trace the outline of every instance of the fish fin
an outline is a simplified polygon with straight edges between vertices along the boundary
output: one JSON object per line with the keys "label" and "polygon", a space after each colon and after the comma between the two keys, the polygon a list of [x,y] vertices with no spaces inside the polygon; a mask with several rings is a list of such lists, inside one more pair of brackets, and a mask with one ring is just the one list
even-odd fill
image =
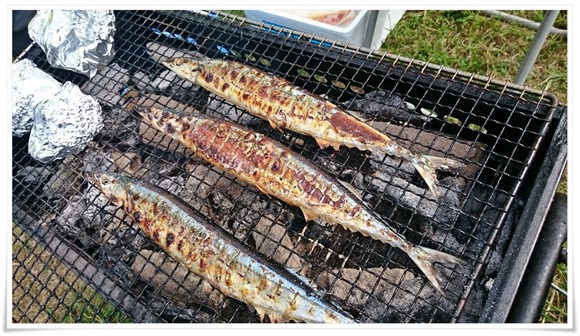
{"label": "fish fin", "polygon": [[443,294],[440,284],[440,276],[438,271],[434,268],[433,264],[434,262],[450,264],[462,264],[464,261],[456,257],[446,253],[425,247],[414,245],[407,254],[421,270],[426,276],[436,290],[442,294]]}
{"label": "fish fin", "polygon": [[278,125],[274,122],[272,120],[268,119],[268,121],[271,127],[276,130],[280,132],[282,132],[282,130],[279,125]]}
{"label": "fish fin", "polygon": [[265,309],[257,306],[254,306],[255,309],[258,314],[260,321],[260,323],[263,323],[264,318],[266,315]]}
{"label": "fish fin", "polygon": [[419,155],[415,155],[412,161],[412,163],[415,168],[424,180],[435,197],[438,198],[439,196],[437,182],[437,176],[436,172],[431,163],[425,156]]}
{"label": "fish fin", "polygon": [[330,146],[331,148],[332,146],[335,150],[339,150],[340,148],[340,144],[336,142],[333,142],[321,139],[316,139],[317,144],[318,144],[321,149],[325,149]]}
{"label": "fish fin", "polygon": [[271,313],[267,313],[267,317],[268,316],[271,323],[281,323],[286,321],[286,319],[280,314],[269,312]]}
{"label": "fish fin", "polygon": [[310,221],[315,220],[318,216],[312,211],[301,208],[302,211],[304,215],[306,221]]}
{"label": "fish fin", "polygon": [[441,170],[445,170],[447,171],[453,169],[459,169],[465,166],[464,164],[456,160],[449,158],[434,156],[424,155],[424,157],[428,159],[431,163],[434,169]]}
{"label": "fish fin", "polygon": [[272,324],[273,323],[285,322],[288,320],[285,318],[280,314],[273,312],[266,312],[266,309],[262,307],[258,306],[254,306],[254,308],[258,314],[260,321],[260,323],[264,323],[264,318],[267,316]]}
{"label": "fish fin", "polygon": [[318,139],[316,139],[317,144],[318,144],[321,149],[324,149],[330,146],[330,142],[324,140]]}
{"label": "fish fin", "polygon": [[269,198],[271,199],[271,198],[270,194],[261,187],[258,185],[256,185],[257,188]]}

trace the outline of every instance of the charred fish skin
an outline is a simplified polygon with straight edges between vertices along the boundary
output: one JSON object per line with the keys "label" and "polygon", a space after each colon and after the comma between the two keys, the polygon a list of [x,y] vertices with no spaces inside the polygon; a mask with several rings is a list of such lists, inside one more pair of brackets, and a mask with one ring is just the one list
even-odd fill
{"label": "charred fish skin", "polygon": [[198,116],[180,116],[175,113],[153,107],[149,108],[135,107],[135,111],[142,115],[146,121],[156,128],[182,143],[203,160],[226,171],[247,183],[255,186],[264,193],[276,197],[289,204],[300,207],[308,221],[319,217],[330,224],[339,224],[353,232],[357,232],[401,249],[415,262],[437,290],[442,293],[438,272],[433,266],[433,262],[452,263],[461,263],[461,260],[448,254],[412,244],[394,230],[345,187],[309,161],[272,139],[231,122],[220,119]]}
{"label": "charred fish skin", "polygon": [[290,83],[284,79],[273,76],[256,68],[235,61],[219,60],[198,60],[182,58],[171,58],[162,63],[181,77],[188,80],[229,101],[258,117],[267,120],[274,129],[286,129],[315,138],[321,149],[330,146],[337,150],[342,145],[383,154],[393,155],[411,162],[422,177],[434,195],[438,197],[437,176],[435,169],[445,169],[462,167],[457,161],[446,158],[427,156],[416,154],[401,146],[387,136],[349,114],[330,102],[322,99],[305,90]]}
{"label": "charred fish skin", "polygon": [[157,187],[137,181],[123,175],[101,172],[90,172],[87,177],[112,203],[123,208],[126,212],[151,239],[172,257],[184,265],[194,273],[204,278],[224,294],[253,306],[259,314],[261,321],[266,314],[272,322],[291,320],[307,322],[342,323],[357,323],[353,319],[322,299],[316,292],[296,276],[284,268],[270,261],[242,244],[219,226],[212,224],[193,209],[175,196]]}

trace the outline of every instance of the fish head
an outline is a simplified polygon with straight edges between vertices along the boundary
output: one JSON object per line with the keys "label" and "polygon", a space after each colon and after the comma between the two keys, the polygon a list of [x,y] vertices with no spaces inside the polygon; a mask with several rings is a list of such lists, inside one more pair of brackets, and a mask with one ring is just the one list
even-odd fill
{"label": "fish head", "polygon": [[203,60],[201,59],[178,57],[176,58],[170,58],[163,61],[161,63],[181,77],[188,80],[195,82],[197,76],[201,70]]}
{"label": "fish head", "polygon": [[89,181],[96,186],[107,199],[117,206],[122,206],[127,197],[128,189],[130,183],[126,177],[122,175],[101,171],[91,171],[93,172],[88,172],[86,176]]}
{"label": "fish head", "polygon": [[142,116],[145,121],[157,129],[172,137],[177,139],[182,134],[178,131],[183,129],[181,122],[191,122],[191,115],[188,119],[187,116],[179,111],[171,109],[164,109],[155,107],[139,106],[135,105],[133,110]]}
{"label": "fish head", "polygon": [[169,117],[169,112],[162,109],[156,107],[152,107],[135,105],[132,110],[136,112],[140,115],[150,124],[157,127],[164,122],[161,121]]}

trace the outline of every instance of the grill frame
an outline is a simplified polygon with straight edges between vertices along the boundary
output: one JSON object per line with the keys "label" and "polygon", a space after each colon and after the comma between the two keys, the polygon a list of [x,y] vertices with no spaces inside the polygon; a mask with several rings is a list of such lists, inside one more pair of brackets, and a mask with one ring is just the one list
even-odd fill
{"label": "grill frame", "polygon": [[[513,84],[495,80],[482,76],[471,74],[457,70],[438,66],[394,55],[384,54],[376,52],[363,48],[353,48],[347,45],[336,42],[326,42],[324,39],[306,34],[299,33],[299,39],[306,39],[322,41],[322,43],[330,43],[332,48],[342,48],[342,50],[352,52],[358,55],[364,55],[368,58],[375,58],[379,60],[376,67],[371,71],[377,71],[381,63],[388,59],[392,61],[392,65],[396,65],[399,63],[406,64],[406,68],[403,70],[404,75],[409,68],[420,69],[420,74],[434,74],[435,78],[432,83],[436,82],[440,75],[450,75],[452,79],[458,81],[467,80],[469,84],[483,84],[483,90],[499,87],[501,88],[500,97],[509,100],[504,94],[516,92],[521,94],[519,98],[523,98],[527,95],[536,95],[540,97],[540,100],[546,99],[550,101],[552,106],[545,119],[552,120],[557,100],[553,96],[548,93],[533,90]],[[265,24],[253,22],[251,20],[241,19],[229,14],[215,13],[226,21],[226,19],[241,25],[246,23],[257,25],[262,29],[273,31],[274,28]],[[516,194],[520,188],[523,181],[518,181],[512,194]],[[534,145],[533,155],[537,154],[541,138]],[[297,33],[291,30],[275,28],[291,35]],[[490,242],[496,239],[496,235],[501,231],[499,229],[489,238]],[[469,85],[465,85],[464,92],[467,93],[474,88]],[[456,312],[461,310],[465,301],[461,301],[458,305]],[[479,269],[476,269],[474,278],[477,278],[477,274],[481,272],[482,262]],[[417,75],[414,84],[421,80],[421,75]],[[335,51],[321,50],[326,52],[325,57]],[[499,221],[504,222],[507,211]],[[98,287],[99,285],[92,281],[88,281],[94,286]],[[31,45],[23,54],[29,52],[33,45]],[[534,220],[541,228],[541,221]],[[546,128],[552,123],[549,122],[545,124]],[[455,315],[450,322],[457,320]],[[547,133],[546,129],[539,132],[542,133]],[[185,15],[194,15],[196,14],[182,13]],[[529,160],[534,162],[534,156]],[[355,57],[351,55],[350,61]],[[526,207],[532,203],[528,202]],[[511,202],[507,207],[511,207]],[[479,96],[481,99],[481,90]],[[545,197],[541,198],[545,201]],[[524,254],[523,258],[526,259]]]}

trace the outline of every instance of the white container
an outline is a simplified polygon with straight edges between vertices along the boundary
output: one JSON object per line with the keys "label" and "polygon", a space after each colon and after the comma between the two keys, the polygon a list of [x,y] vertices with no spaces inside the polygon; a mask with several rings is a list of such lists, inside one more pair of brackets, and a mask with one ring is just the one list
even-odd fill
{"label": "white container", "polygon": [[376,22],[373,27],[372,23],[369,23],[368,34],[372,34],[372,39],[371,43],[370,48],[375,49],[379,49],[382,45],[386,39],[389,33],[394,29],[396,25],[402,18],[406,11],[404,10],[379,10],[377,15]]}
{"label": "white container", "polygon": [[279,26],[327,38],[327,39],[340,41],[359,46],[365,46],[370,47],[371,38],[367,38],[367,31],[370,15],[370,11],[366,10],[359,11],[351,22],[346,27],[340,27],[320,22],[301,16],[294,15],[281,11],[264,11],[244,10],[246,17],[252,20],[269,24],[275,26]]}

